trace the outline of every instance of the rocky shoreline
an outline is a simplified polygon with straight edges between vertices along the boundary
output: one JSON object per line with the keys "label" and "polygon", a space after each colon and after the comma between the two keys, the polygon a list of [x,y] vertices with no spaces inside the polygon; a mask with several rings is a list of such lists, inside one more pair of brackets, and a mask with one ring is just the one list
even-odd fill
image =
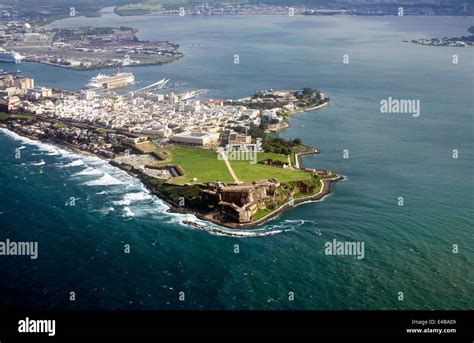
{"label": "rocky shoreline", "polygon": [[[312,202],[316,202],[321,200],[328,195],[332,193],[332,184],[339,181],[343,180],[344,176],[337,176],[331,179],[321,179],[322,187],[318,193],[310,196],[296,199],[284,204],[274,211],[264,217],[254,221],[245,223],[224,222],[213,217],[188,208],[174,206],[164,194],[156,190],[153,186],[149,185],[139,173],[123,168],[116,164],[109,158],[95,154],[68,143],[56,140],[46,139],[42,140],[32,135],[27,135],[22,132],[17,132],[12,130],[3,123],[0,123],[0,127],[13,132],[23,137],[68,149],[75,153],[88,156],[93,156],[101,159],[107,162],[107,163],[124,171],[130,176],[139,179],[150,192],[152,194],[158,197],[167,204],[171,213],[191,214],[202,220],[231,229],[253,229],[266,223],[292,208],[305,203]],[[201,227],[203,225],[191,222],[186,225],[199,225],[199,228],[214,229],[211,227]],[[314,152],[305,152],[297,155],[298,160],[302,154],[316,153]]]}
{"label": "rocky shoreline", "polygon": [[199,218],[203,220],[211,222],[218,225],[224,226],[231,229],[254,229],[259,226],[263,225],[269,221],[278,217],[285,212],[293,208],[306,203],[316,202],[320,201],[324,198],[332,193],[332,184],[336,182],[344,180],[346,178],[343,176],[339,176],[339,175],[332,179],[326,179],[320,180],[323,184],[320,191],[316,194],[306,197],[296,199],[281,206],[276,210],[272,212],[264,217],[254,221],[240,224],[236,223],[224,223],[202,215],[193,213]]}
{"label": "rocky shoreline", "polygon": [[[209,222],[230,229],[241,229],[250,230],[262,225],[294,207],[304,203],[319,201],[328,195],[332,193],[332,183],[337,182],[344,179],[344,177],[336,175],[332,178],[320,179],[321,185],[317,194],[305,193],[309,195],[288,201],[263,217],[252,221],[252,217],[248,216],[244,219],[227,218],[214,212],[214,210],[208,211],[201,210],[201,205],[197,206],[178,206],[176,202],[168,192],[167,187],[167,181],[163,185],[150,183],[147,176],[143,171],[123,165],[112,158],[101,154],[99,149],[99,152],[87,150],[80,146],[66,142],[60,139],[44,139],[34,134],[29,134],[19,127],[16,130],[15,127],[8,126],[4,123],[0,123],[0,126],[30,139],[40,141],[54,145],[63,147],[79,154],[97,157],[105,161],[109,164],[124,171],[130,176],[139,179],[144,185],[150,193],[158,197],[167,204],[169,208],[167,211],[172,213],[191,214],[204,221]],[[301,156],[314,153],[319,154],[319,150],[313,147],[307,147],[303,150],[295,153],[295,169],[305,170],[310,173],[328,176],[334,176],[328,171],[319,171],[309,168],[302,168]],[[328,101],[312,108],[306,108],[296,113],[299,113],[315,110],[328,104]],[[205,197],[204,199],[199,198],[198,203],[206,204],[210,204],[214,201]],[[281,203],[283,199],[279,199],[277,203]],[[206,190],[205,184],[201,190]],[[299,194],[298,190],[295,194]]]}

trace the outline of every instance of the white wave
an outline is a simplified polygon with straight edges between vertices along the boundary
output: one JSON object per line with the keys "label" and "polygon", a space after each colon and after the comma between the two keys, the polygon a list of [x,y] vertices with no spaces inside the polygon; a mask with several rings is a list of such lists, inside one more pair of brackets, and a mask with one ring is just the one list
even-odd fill
{"label": "white wave", "polygon": [[99,170],[95,168],[89,167],[87,167],[87,168],[79,172],[72,175],[73,177],[80,176],[84,176],[99,175],[103,175],[104,173]]}
{"label": "white wave", "polygon": [[58,156],[62,155],[66,156],[71,154],[70,153],[63,149],[44,143],[37,141],[33,141],[38,144],[36,144],[39,150],[45,152],[45,155],[52,156]]}
{"label": "white wave", "polygon": [[[166,202],[159,198],[150,194],[147,188],[138,180],[132,177],[122,170],[112,166],[100,158],[92,156],[87,156],[64,150],[51,145],[27,138],[5,129],[0,128],[0,131],[14,139],[25,143],[37,146],[40,150],[48,152],[52,154],[58,152],[61,154],[58,158],[63,158],[67,157],[75,160],[62,167],[68,167],[84,165],[97,167],[98,171],[105,174],[99,178],[83,184],[87,186],[98,186],[119,185],[126,184],[126,188],[121,190],[114,188],[96,193],[105,195],[122,193],[125,189],[128,191],[136,189],[142,191],[126,193],[123,197],[124,205],[127,205],[124,200],[135,201],[152,200],[149,206],[150,212],[158,214],[160,219],[164,222],[172,224],[177,224],[187,228],[198,229],[206,231],[214,235],[240,237],[259,237],[273,235],[292,230],[291,222],[281,226],[276,225],[253,230],[238,230],[226,228],[201,220],[192,214],[187,214],[173,213],[169,212],[170,207]],[[148,206],[134,209],[135,213],[127,206],[123,208],[123,217],[131,218],[138,214],[145,214]],[[203,226],[203,228],[198,228],[182,222],[194,222]],[[112,206],[108,207],[104,207],[103,211],[108,213],[114,210]],[[92,173],[91,169],[86,169],[74,175],[81,173]]]}
{"label": "white wave", "polygon": [[192,224],[196,224],[196,226],[188,224],[190,222],[186,222],[181,221],[180,224],[195,230],[201,230],[214,235],[219,236],[224,236],[244,238],[264,237],[279,234],[285,231],[290,231],[288,230],[266,230],[258,229],[254,230],[250,229],[229,229],[225,228],[215,225],[207,223],[200,220],[191,221]]}
{"label": "white wave", "polygon": [[131,201],[130,200],[126,200],[122,199],[123,200],[115,201],[113,203],[114,205],[127,206],[131,204]]}
{"label": "white wave", "polygon": [[27,147],[23,145],[19,147],[18,150],[22,150],[27,148]]}
{"label": "white wave", "polygon": [[39,162],[36,162],[30,164],[33,166],[40,166],[45,165],[45,161],[41,159]]}
{"label": "white wave", "polygon": [[101,166],[105,164],[106,162],[103,160],[97,157],[87,156],[83,156],[83,159],[86,164],[90,166]]}
{"label": "white wave", "polygon": [[95,193],[97,195],[108,195],[108,192],[106,191],[103,191]]}
{"label": "white wave", "polygon": [[166,213],[169,211],[170,207],[167,203],[158,197],[156,196],[153,197],[153,202],[152,202],[154,206],[158,211],[162,213]]}
{"label": "white wave", "polygon": [[189,213],[179,213],[167,212],[170,208],[168,204],[157,197],[153,197],[157,198],[152,202],[160,207],[160,211],[163,216],[160,220],[170,224],[177,224],[188,229],[199,230],[204,231],[210,234],[218,236],[223,236],[244,238],[261,237],[274,235],[293,230],[291,228],[283,227],[282,228],[274,227],[270,228],[264,227],[253,229],[231,229],[200,219],[193,214]]}
{"label": "white wave", "polygon": [[101,186],[118,185],[123,184],[123,182],[114,177],[107,173],[106,172],[103,176],[98,179],[84,183],[84,185],[89,186]]}
{"label": "white wave", "polygon": [[96,211],[99,212],[104,215],[106,215],[111,212],[115,211],[114,207],[104,207]]}
{"label": "white wave", "polygon": [[0,128],[0,132],[1,132],[13,139],[19,141],[25,142],[32,141],[31,139],[24,137],[23,137],[19,135],[14,132],[4,128]]}
{"label": "white wave", "polygon": [[60,148],[56,146],[36,140],[30,139],[31,138],[21,136],[14,132],[4,128],[0,128],[0,132],[1,132],[13,139],[21,142],[25,144],[36,146],[40,151],[48,152],[52,155],[60,155],[65,157],[69,156],[73,156],[74,154],[66,150]]}
{"label": "white wave", "polygon": [[81,159],[77,159],[65,165],[63,165],[64,168],[80,166],[84,165],[84,161]]}
{"label": "white wave", "polygon": [[285,223],[296,224],[302,225],[306,223],[306,222],[310,222],[311,221],[307,221],[300,219],[296,220],[286,220],[284,221]]}
{"label": "white wave", "polygon": [[143,201],[152,199],[152,196],[147,192],[138,192],[134,193],[126,193],[121,201],[114,201],[114,204],[119,205],[129,205],[133,202]]}
{"label": "white wave", "polygon": [[153,197],[148,193],[144,192],[139,192],[135,193],[127,193],[124,198],[129,199],[132,201],[140,201],[149,200]]}
{"label": "white wave", "polygon": [[189,213],[178,213],[168,212],[171,207],[158,197],[153,196],[153,204],[163,217],[159,217],[161,221],[171,224],[177,224],[188,229],[199,230],[204,231],[212,235],[244,238],[261,237],[279,234],[284,232],[293,231],[293,228],[289,225],[285,225],[281,227],[276,226],[251,229],[231,229],[206,221],[200,219],[193,214]]}
{"label": "white wave", "polygon": [[57,150],[53,151],[51,151],[47,153],[46,154],[46,155],[51,156],[57,156],[61,155],[61,152]]}
{"label": "white wave", "polygon": [[277,224],[268,224],[264,226],[263,226],[262,230],[270,232],[276,231],[287,232],[295,231],[297,228],[302,226],[306,224],[309,224],[313,226],[315,225],[315,222],[310,220],[296,219],[298,220],[284,220],[284,221]]}
{"label": "white wave", "polygon": [[116,205],[127,206],[132,206],[134,212],[137,217],[150,217],[157,219],[162,222],[173,224],[179,224],[180,218],[186,218],[181,214],[176,214],[168,212],[170,207],[165,204],[162,200],[155,196],[150,195],[150,200],[142,200],[138,203],[134,203],[128,200],[123,199],[112,203]]}
{"label": "white wave", "polygon": [[131,210],[129,207],[125,207],[123,208],[124,214],[121,216],[126,217],[134,217],[135,215]]}

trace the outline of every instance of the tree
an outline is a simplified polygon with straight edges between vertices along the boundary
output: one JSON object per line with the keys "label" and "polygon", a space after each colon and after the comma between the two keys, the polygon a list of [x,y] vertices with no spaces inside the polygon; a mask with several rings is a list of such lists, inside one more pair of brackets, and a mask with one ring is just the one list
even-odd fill
{"label": "tree", "polygon": [[295,145],[300,145],[302,144],[302,140],[299,138],[295,138],[296,139],[293,139],[292,143],[293,147]]}

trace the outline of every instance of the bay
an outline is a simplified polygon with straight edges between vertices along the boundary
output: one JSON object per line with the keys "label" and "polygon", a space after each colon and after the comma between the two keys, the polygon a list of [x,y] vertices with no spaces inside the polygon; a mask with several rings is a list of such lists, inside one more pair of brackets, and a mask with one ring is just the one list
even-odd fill
{"label": "bay", "polygon": [[[111,15],[101,18],[75,18],[54,22],[53,26],[124,25],[139,28],[139,38],[171,40],[180,44],[186,57],[172,64],[123,69],[134,73],[140,87],[164,78],[187,83],[183,90],[207,88],[212,98],[239,98],[264,88],[293,89],[307,86],[319,88],[331,98],[331,106],[292,117],[290,127],[279,134],[290,139],[296,137],[321,149],[321,154],[304,157],[304,166],[329,169],[348,178],[335,186],[335,192],[321,202],[300,206],[265,225],[260,231],[272,233],[264,237],[240,238],[213,235],[181,225],[182,217],[165,213],[166,207],[160,200],[148,195],[137,181],[93,158],[78,156],[31,143],[1,131],[0,180],[0,229],[2,239],[39,241],[39,258],[34,261],[17,257],[2,257],[0,298],[3,305],[32,308],[91,309],[469,309],[474,305],[473,164],[473,48],[426,47],[403,42],[404,38],[462,36],[473,22],[473,17],[293,17],[280,16],[204,17],[120,17]],[[76,90],[82,88],[97,71],[79,72],[36,64],[0,65],[0,69],[18,69],[34,78],[39,85]],[[389,98],[421,100],[421,114],[418,119],[406,114],[380,114],[380,100]],[[365,259],[324,255],[324,244],[331,240],[365,242]],[[21,160],[14,159],[15,149],[23,145]],[[70,197],[78,198],[75,207],[65,206]],[[76,302],[69,302],[69,291],[76,291]],[[178,300],[180,290],[187,294],[184,303]],[[124,244],[131,244],[131,254],[124,254]],[[452,149],[459,150],[459,159],[452,159]],[[459,64],[452,64],[453,53],[459,56]],[[404,207],[397,206],[398,197],[404,197]],[[288,301],[289,292],[295,292],[295,301]],[[460,246],[457,255],[452,252],[453,244]],[[404,301],[398,301],[398,292],[404,292]],[[349,64],[342,63],[345,54],[349,55]],[[239,55],[240,64],[234,64],[234,55]],[[234,254],[235,244],[239,245],[240,254]],[[343,159],[343,150],[348,150],[349,158]]]}

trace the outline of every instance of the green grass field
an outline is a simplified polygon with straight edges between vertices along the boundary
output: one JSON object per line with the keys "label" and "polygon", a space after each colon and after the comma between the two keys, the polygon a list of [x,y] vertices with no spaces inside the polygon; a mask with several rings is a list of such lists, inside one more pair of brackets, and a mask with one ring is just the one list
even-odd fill
{"label": "green grass field", "polygon": [[252,165],[249,161],[241,160],[239,161],[230,161],[232,167],[235,173],[240,180],[245,182],[249,182],[273,178],[281,182],[285,182],[299,180],[308,179],[312,176],[308,173],[300,170],[285,169],[273,166],[269,166],[257,163]]}
{"label": "green grass field", "polygon": [[[179,165],[185,173],[185,175],[177,178],[172,179],[172,182],[177,184],[210,182],[218,180],[224,182],[233,182],[233,179],[227,169],[224,161],[218,160],[216,151],[208,149],[180,146],[169,146],[168,149],[172,159],[162,162],[155,163],[156,166],[171,165]],[[192,178],[197,178],[197,182],[192,182]]]}
{"label": "green grass field", "polygon": [[273,212],[273,210],[266,208],[265,209],[261,209],[257,210],[257,212],[253,215],[252,219],[254,220],[258,220],[264,217]]}
{"label": "green grass field", "polygon": [[[172,145],[166,148],[169,153],[170,159],[155,163],[154,166],[179,165],[183,170],[186,175],[171,180],[176,184],[213,182],[211,181],[234,182],[223,160],[218,160],[216,151],[209,149]],[[264,165],[259,163],[251,164],[250,161],[242,160],[238,161],[230,161],[232,167],[240,181],[249,182],[273,178],[281,182],[309,179],[311,176],[307,172]],[[283,155],[268,153],[259,153],[258,160],[264,160],[269,158],[287,163],[287,157]],[[196,182],[191,181],[196,178]]]}
{"label": "green grass field", "polygon": [[282,154],[272,153],[263,152],[265,153],[258,153],[257,161],[260,162],[260,161],[264,161],[269,159],[274,161],[278,161],[283,163],[288,164],[288,157]]}

